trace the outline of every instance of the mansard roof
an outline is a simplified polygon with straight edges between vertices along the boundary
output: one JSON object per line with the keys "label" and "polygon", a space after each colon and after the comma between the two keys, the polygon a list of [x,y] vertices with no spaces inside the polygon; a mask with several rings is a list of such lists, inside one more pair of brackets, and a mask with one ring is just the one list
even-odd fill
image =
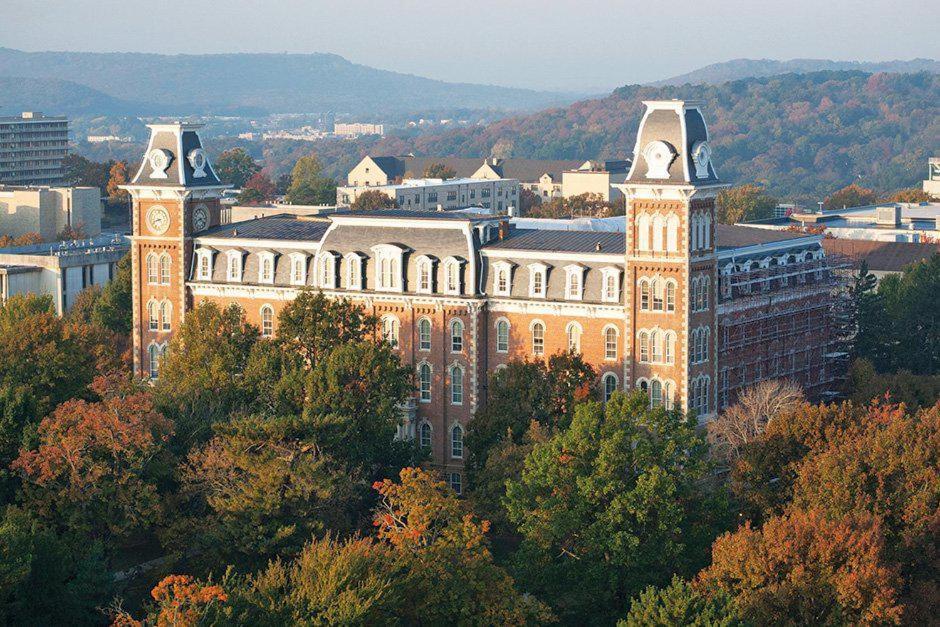
{"label": "mansard roof", "polygon": [[716,239],[718,249],[723,250],[763,244],[775,243],[790,240],[798,240],[812,235],[806,233],[780,230],[759,228],[736,225],[716,224]]}
{"label": "mansard roof", "polygon": [[509,234],[503,239],[494,241],[482,247],[486,250],[517,250],[553,252],[586,253],[612,254],[619,255],[625,254],[625,234],[620,232],[580,231],[511,228]]}
{"label": "mansard roof", "polygon": [[130,186],[182,187],[215,187],[223,185],[209,162],[197,131],[202,124],[177,123],[148,125],[151,130],[151,134],[147,149]]}
{"label": "mansard roof", "polygon": [[294,241],[306,241],[319,242],[330,225],[329,220],[300,218],[287,214],[280,214],[247,221],[213,227],[199,233],[200,238],[206,237],[234,239],[279,240]]}

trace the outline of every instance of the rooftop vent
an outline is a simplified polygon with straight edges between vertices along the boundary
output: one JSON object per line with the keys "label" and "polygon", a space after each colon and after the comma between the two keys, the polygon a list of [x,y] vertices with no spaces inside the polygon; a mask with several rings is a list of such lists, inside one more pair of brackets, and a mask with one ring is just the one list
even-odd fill
{"label": "rooftop vent", "polygon": [[597,252],[601,252],[602,248],[602,245],[600,241],[599,241],[595,243],[595,251]]}
{"label": "rooftop vent", "polygon": [[876,211],[876,224],[880,226],[888,226],[898,228],[901,224],[902,209],[900,204],[893,204],[893,205],[878,207]]}

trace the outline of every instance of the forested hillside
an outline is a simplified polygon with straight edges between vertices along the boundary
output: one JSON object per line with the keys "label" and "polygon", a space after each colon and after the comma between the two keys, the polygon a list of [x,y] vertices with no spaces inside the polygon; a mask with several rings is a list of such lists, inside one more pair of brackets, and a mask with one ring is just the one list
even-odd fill
{"label": "forested hillside", "polygon": [[690,72],[651,83],[657,85],[712,84],[720,84],[728,81],[792,73],[805,73],[825,71],[860,71],[870,73],[884,72],[895,73],[910,73],[925,72],[940,73],[940,60],[919,59],[876,62],[838,61],[823,59],[797,59],[785,60],[763,59],[736,59],[704,66]]}
{"label": "forested hillside", "polygon": [[712,85],[685,85],[680,87],[624,86],[605,98],[582,101],[565,108],[554,108],[531,115],[507,118],[483,128],[463,129],[441,134],[428,134],[410,140],[388,137],[368,149],[373,153],[454,156],[495,156],[557,159],[630,157],[643,107],[642,100],[675,98],[703,100],[706,109],[719,175],[728,182],[761,182],[775,195],[815,200],[854,181],[881,192],[913,185],[922,177],[927,157],[940,149],[940,76],[932,74],[868,74],[861,72],[820,72],[808,74],[791,74]]}

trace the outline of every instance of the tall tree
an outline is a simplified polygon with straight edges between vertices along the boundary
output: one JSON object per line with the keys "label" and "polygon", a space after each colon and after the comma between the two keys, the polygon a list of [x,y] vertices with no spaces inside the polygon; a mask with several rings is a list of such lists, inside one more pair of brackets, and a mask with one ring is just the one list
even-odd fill
{"label": "tall tree", "polygon": [[725,224],[729,224],[773,217],[773,213],[778,201],[775,197],[771,196],[760,186],[753,184],[744,184],[720,191],[716,200],[718,221]]}
{"label": "tall tree", "polygon": [[110,202],[116,204],[123,204],[127,202],[129,195],[127,191],[119,188],[128,183],[127,172],[127,163],[124,161],[116,161],[111,166],[109,170],[107,186],[105,191]]}
{"label": "tall tree", "polygon": [[340,345],[374,336],[378,321],[376,317],[368,314],[359,306],[346,299],[331,299],[319,292],[304,290],[280,312],[278,319],[277,338],[291,350],[295,350],[309,365],[314,365],[325,354]]}
{"label": "tall tree", "polygon": [[674,573],[689,576],[705,562],[708,544],[724,524],[725,511],[703,483],[709,472],[706,443],[696,432],[695,419],[661,407],[650,409],[648,396],[638,392],[628,396],[617,393],[604,405],[591,401],[577,405],[571,425],[531,452],[518,479],[509,478],[505,503],[510,517],[525,540],[515,558],[520,580],[542,598],[550,600],[561,618],[603,623],[614,619],[632,596],[650,584],[666,585]]}
{"label": "tall tree", "polygon": [[649,587],[632,600],[630,610],[625,619],[618,622],[618,627],[640,627],[681,625],[685,627],[744,627],[747,623],[741,619],[734,600],[725,591],[711,591],[675,576],[671,583],[663,588]]}
{"label": "tall tree", "polygon": [[116,272],[113,278],[103,289],[99,298],[95,301],[91,313],[91,322],[118,334],[129,336],[131,331],[132,323],[132,291],[131,268],[131,254],[127,253],[116,265]]}
{"label": "tall tree", "polygon": [[877,195],[873,190],[861,187],[860,185],[853,183],[833,193],[826,197],[823,203],[823,208],[831,210],[840,209],[844,207],[853,207],[873,204],[877,202]]}
{"label": "tall tree", "polygon": [[71,185],[96,187],[104,192],[107,188],[109,179],[109,172],[114,162],[101,163],[92,161],[75,153],[69,153],[63,161],[63,168],[65,172],[65,180]]}
{"label": "tall tree", "polygon": [[393,208],[397,207],[396,200],[384,192],[377,190],[369,190],[360,193],[350,206],[350,210],[365,211],[387,208]]}
{"label": "tall tree", "polygon": [[887,202],[908,203],[930,202],[932,197],[920,188],[905,188],[897,191],[888,196]]}
{"label": "tall tree", "polygon": [[291,173],[291,182],[286,195],[287,202],[291,204],[314,205],[327,205],[336,203],[336,183],[331,179],[322,175],[322,164],[316,155],[312,154],[299,158]]}
{"label": "tall tree", "polygon": [[450,179],[456,177],[456,171],[453,167],[449,166],[442,162],[429,163],[424,171],[423,176],[426,178]]}
{"label": "tall tree", "polygon": [[271,180],[264,172],[259,171],[251,176],[242,188],[242,192],[238,195],[238,202],[243,203],[262,202],[270,200],[274,198],[276,192],[274,183]]}
{"label": "tall tree", "polygon": [[255,160],[242,148],[234,148],[223,152],[213,164],[213,168],[217,175],[223,183],[229,183],[240,189],[253,175],[261,169]]}

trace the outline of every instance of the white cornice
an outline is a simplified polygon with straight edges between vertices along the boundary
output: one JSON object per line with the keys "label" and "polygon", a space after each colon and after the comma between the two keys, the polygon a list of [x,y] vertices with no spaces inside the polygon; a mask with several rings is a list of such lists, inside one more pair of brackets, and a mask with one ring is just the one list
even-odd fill
{"label": "white cornice", "polygon": [[483,257],[495,259],[533,259],[545,263],[552,260],[567,261],[574,261],[584,263],[600,262],[609,263],[623,263],[626,256],[622,255],[589,253],[567,253],[547,251],[495,249],[484,249],[480,250]]}

